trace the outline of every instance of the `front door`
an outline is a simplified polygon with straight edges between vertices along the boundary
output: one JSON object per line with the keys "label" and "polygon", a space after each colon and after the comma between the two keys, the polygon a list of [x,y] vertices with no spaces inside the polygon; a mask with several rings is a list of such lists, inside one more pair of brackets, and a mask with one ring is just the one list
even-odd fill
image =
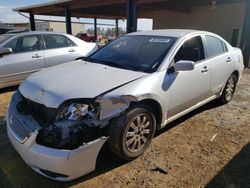
{"label": "front door", "polygon": [[204,48],[202,40],[200,36],[196,36],[186,41],[180,48],[176,54],[174,58],[173,63],[175,63],[181,60],[186,60],[193,61],[195,64],[194,70],[188,71],[171,72],[169,75],[170,82],[172,83],[169,89],[169,104],[168,119],[175,115],[204,100],[209,97],[210,81],[210,62],[205,61],[205,57]]}
{"label": "front door", "polygon": [[7,55],[1,56],[0,59],[0,87],[6,87],[4,86],[14,85],[19,83],[24,79],[31,74],[44,68],[44,52],[42,48],[41,47],[41,43],[39,35],[26,35],[19,37],[15,38],[6,44],[5,43],[4,47],[12,49],[12,53]]}

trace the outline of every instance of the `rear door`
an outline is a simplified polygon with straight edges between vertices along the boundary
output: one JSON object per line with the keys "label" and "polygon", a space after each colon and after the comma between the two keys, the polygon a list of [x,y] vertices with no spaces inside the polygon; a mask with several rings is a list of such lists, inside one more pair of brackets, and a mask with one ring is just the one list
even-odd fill
{"label": "rear door", "polygon": [[2,47],[11,48],[13,52],[11,54],[2,56],[0,58],[0,86],[6,86],[13,85],[17,84],[31,74],[44,68],[44,52],[42,48],[40,35],[33,34],[31,35],[26,35],[14,38]]}
{"label": "rear door", "polygon": [[207,61],[210,62],[211,66],[211,92],[214,94],[219,93],[222,88],[226,82],[229,77],[231,73],[230,69],[233,67],[229,65],[233,63],[233,58],[231,54],[228,50],[226,45],[223,41],[218,38],[214,36],[208,35],[205,36],[206,55]]}
{"label": "rear door", "polygon": [[210,66],[210,62],[205,61],[205,55],[203,41],[201,36],[195,36],[185,42],[180,48],[176,54],[173,61],[172,65],[177,62],[181,60],[186,60],[195,62],[194,70],[188,71],[181,71],[177,72],[175,71],[168,73],[171,84],[169,90],[169,105],[168,118],[172,118],[171,117],[208,98],[210,94],[209,95],[210,85],[210,73],[211,75]]}
{"label": "rear door", "polygon": [[44,34],[43,36],[45,48],[45,66],[48,67],[64,63],[75,60],[75,59],[79,58],[79,49],[75,43],[67,37],[65,35],[55,34]]}

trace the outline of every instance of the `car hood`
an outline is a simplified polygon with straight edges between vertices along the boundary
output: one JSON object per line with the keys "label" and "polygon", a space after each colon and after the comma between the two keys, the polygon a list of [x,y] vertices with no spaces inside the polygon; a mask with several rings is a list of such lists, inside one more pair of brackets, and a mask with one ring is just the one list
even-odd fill
{"label": "car hood", "polygon": [[76,61],[49,68],[34,74],[29,77],[24,81],[22,83],[19,88],[20,91],[24,97],[36,102],[52,108],[56,108],[62,103],[67,100],[71,99],[88,98],[93,98],[103,93],[128,83],[132,81],[147,75],[147,73],[133,71],[116,68],[94,63],[90,63],[83,61]]}

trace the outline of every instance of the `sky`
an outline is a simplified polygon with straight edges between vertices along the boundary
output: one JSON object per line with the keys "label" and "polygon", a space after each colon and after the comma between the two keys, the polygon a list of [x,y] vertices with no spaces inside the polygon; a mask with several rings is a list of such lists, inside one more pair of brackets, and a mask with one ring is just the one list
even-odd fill
{"label": "sky", "polygon": [[[52,0],[0,0],[0,22],[7,23],[7,22],[12,23],[28,22],[29,20],[26,18],[11,10],[14,8],[25,6],[29,6],[31,5],[49,2],[54,1]],[[138,22],[138,30],[150,30],[152,29],[152,25],[153,23],[151,19],[139,19]],[[60,20],[64,20],[66,19],[61,17],[45,16],[35,16],[36,19],[41,19]],[[102,24],[115,24],[115,20],[103,20],[99,19],[97,23]],[[74,21],[79,21],[84,22],[93,23],[93,19],[89,19],[85,18],[81,19],[75,19],[77,18],[71,20]],[[126,26],[126,21],[119,20],[119,26],[125,28]],[[86,25],[85,29],[86,28],[92,27],[92,25]]]}

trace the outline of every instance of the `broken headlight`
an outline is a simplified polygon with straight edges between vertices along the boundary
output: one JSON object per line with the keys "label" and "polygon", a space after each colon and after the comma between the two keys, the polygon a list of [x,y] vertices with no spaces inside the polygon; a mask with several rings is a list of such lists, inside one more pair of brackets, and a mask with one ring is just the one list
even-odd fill
{"label": "broken headlight", "polygon": [[60,108],[58,112],[55,120],[56,122],[66,120],[71,120],[75,121],[78,120],[82,120],[90,118],[96,118],[96,117],[98,113],[98,105],[89,103],[71,103],[69,104],[65,104]]}
{"label": "broken headlight", "polygon": [[64,149],[74,149],[88,142],[97,139],[102,135],[98,134],[100,128],[95,126],[95,122],[99,113],[99,105],[91,100],[75,100],[73,101],[68,101],[62,104],[59,108],[54,122],[40,130],[37,138],[37,142],[43,145],[48,146],[53,148]]}

